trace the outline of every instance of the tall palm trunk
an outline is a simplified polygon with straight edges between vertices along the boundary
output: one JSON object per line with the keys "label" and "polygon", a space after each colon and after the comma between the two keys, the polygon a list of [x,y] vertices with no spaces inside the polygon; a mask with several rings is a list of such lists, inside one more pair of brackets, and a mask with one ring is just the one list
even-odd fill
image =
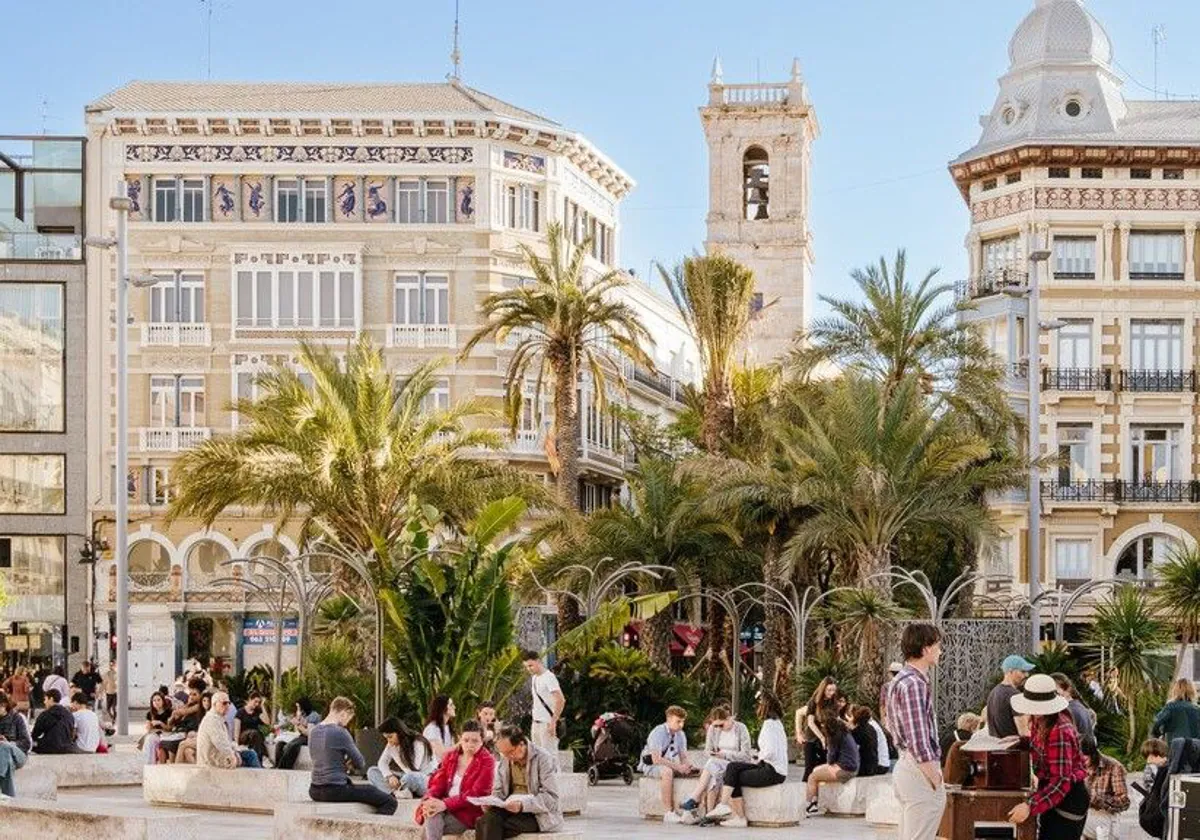
{"label": "tall palm trunk", "polygon": [[[775,602],[775,597],[768,594],[764,608],[763,679],[763,686],[773,691],[779,696],[788,696],[780,693],[783,687],[779,683],[787,680],[789,653],[787,616]],[[782,536],[778,530],[773,528],[768,535],[763,554],[763,581],[772,588],[782,591],[785,584],[780,557]]]}
{"label": "tall palm trunk", "polygon": [[646,653],[654,667],[663,674],[670,674],[672,670],[671,665],[670,643],[673,635],[673,617],[670,609],[660,611],[644,622],[641,638],[641,648]]}
{"label": "tall palm trunk", "polygon": [[729,385],[724,380],[714,377],[707,385],[704,397],[704,415],[702,419],[701,434],[704,447],[709,454],[719,454],[722,449],[722,440],[731,430],[734,418]]}
{"label": "tall palm trunk", "polygon": [[[887,677],[887,652],[878,634],[866,633],[861,641],[859,653],[859,684],[863,699],[870,703],[879,697],[881,689]],[[876,591],[885,599],[891,600],[891,580],[885,577],[873,577],[890,571],[891,561],[889,548],[885,545],[865,545],[859,547],[857,554],[859,581],[861,586]]]}
{"label": "tall palm trunk", "polygon": [[554,446],[556,487],[562,504],[574,510],[580,510],[579,477],[580,473],[579,458],[579,445],[580,423],[577,389],[577,371],[569,358],[556,359],[552,361],[555,380],[555,413]]}

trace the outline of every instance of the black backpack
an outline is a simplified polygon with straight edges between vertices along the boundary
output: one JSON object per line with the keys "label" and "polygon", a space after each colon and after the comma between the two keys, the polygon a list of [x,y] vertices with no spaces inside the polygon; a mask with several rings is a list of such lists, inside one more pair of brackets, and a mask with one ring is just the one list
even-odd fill
{"label": "black backpack", "polygon": [[1139,826],[1148,834],[1161,840],[1165,837],[1167,818],[1169,808],[1170,776],[1180,773],[1191,773],[1200,772],[1200,739],[1186,739],[1180,738],[1172,741],[1170,745],[1168,763],[1159,769],[1152,787],[1139,807]]}

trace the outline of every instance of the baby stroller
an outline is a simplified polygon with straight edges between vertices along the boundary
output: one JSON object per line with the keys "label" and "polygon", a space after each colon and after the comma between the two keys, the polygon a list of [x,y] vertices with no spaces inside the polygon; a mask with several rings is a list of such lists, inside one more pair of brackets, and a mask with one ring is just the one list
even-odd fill
{"label": "baby stroller", "polygon": [[590,730],[593,741],[588,752],[588,785],[595,786],[601,780],[621,777],[626,785],[631,785],[634,777],[634,771],[632,759],[638,748],[638,736],[632,718],[621,713],[607,712],[597,718]]}

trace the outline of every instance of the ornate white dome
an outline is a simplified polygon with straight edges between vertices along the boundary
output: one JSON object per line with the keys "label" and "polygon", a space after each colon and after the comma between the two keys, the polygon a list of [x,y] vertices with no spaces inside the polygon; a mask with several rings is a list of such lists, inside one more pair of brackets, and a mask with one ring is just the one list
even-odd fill
{"label": "ornate white dome", "polygon": [[1044,62],[1094,62],[1107,66],[1112,56],[1111,41],[1100,23],[1085,9],[1081,0],[1036,0],[1036,7],[1019,26],[1010,43],[1009,52],[1012,69]]}

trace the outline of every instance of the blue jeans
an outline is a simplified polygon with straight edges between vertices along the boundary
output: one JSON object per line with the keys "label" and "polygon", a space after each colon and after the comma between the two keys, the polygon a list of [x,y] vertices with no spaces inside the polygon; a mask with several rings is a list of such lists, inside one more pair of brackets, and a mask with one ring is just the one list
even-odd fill
{"label": "blue jeans", "polygon": [[241,759],[241,766],[244,768],[261,768],[261,763],[258,755],[253,749],[240,749],[239,752]]}
{"label": "blue jeans", "polygon": [[26,763],[26,754],[14,744],[9,742],[2,742],[0,746],[0,793],[11,797],[16,795],[14,778],[16,771]]}
{"label": "blue jeans", "polygon": [[[419,773],[410,772],[399,774],[400,785],[397,790],[408,790],[414,798],[421,798],[426,794],[428,778]],[[388,785],[386,777],[378,767],[369,767],[367,771],[367,779],[374,786],[387,793],[392,793],[392,788]]]}

